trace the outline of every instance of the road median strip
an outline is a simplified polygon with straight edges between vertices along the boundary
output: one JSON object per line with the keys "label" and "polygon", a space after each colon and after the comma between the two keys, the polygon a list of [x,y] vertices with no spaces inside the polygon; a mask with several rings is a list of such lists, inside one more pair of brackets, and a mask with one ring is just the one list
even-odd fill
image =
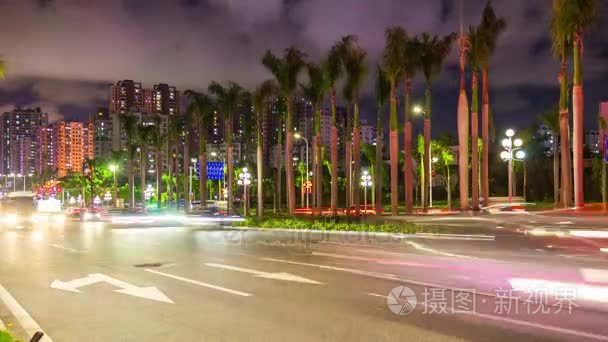
{"label": "road median strip", "polygon": [[0,286],[0,299],[8,308],[11,313],[16,319],[19,323],[21,327],[27,334],[30,338],[34,336],[37,332],[43,332],[44,336],[40,340],[40,342],[54,342],[42,329],[34,319],[30,315],[16,300],[1,284]]}

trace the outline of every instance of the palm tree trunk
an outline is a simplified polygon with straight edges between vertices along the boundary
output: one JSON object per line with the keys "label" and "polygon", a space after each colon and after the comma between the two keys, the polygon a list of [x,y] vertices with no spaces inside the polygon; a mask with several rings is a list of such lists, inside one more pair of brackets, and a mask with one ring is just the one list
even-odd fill
{"label": "palm tree trunk", "polygon": [[174,163],[173,152],[172,154],[173,149],[171,146],[173,142],[174,141],[169,141],[167,148],[168,154],[167,152],[168,170],[168,185],[167,192],[168,190],[167,206],[170,207],[173,200],[173,169]]}
{"label": "palm tree trunk", "polygon": [[147,146],[142,145],[140,148],[140,193],[143,207],[145,207],[146,203],[145,198],[146,182],[147,164]]}
{"label": "palm tree trunk", "polygon": [[289,215],[293,215],[295,208],[295,186],[294,179],[293,156],[293,138],[294,140],[293,131],[293,116],[292,100],[291,95],[286,96],[287,108],[286,131],[285,160],[285,164],[287,180],[287,188],[288,210]]}
{"label": "palm tree trunk", "polygon": [[190,203],[191,201],[190,196],[189,185],[191,181],[189,177],[190,158],[189,151],[189,132],[188,134],[189,127],[185,128],[186,133],[184,136],[184,150],[183,161],[184,181],[183,185],[184,199],[184,210],[187,211],[190,209]]}
{"label": "palm tree trunk", "polygon": [[316,214],[321,214],[322,201],[322,157],[320,137],[317,133],[313,138],[313,144],[314,148],[313,155],[314,159],[313,174],[313,183],[315,202],[315,210]]}
{"label": "palm tree trunk", "polygon": [[232,138],[233,131],[232,128],[232,113],[227,113],[225,120],[226,148],[227,154],[226,158],[227,166],[227,183],[226,185],[228,197],[227,200],[227,210],[229,214],[233,213],[234,196],[233,192],[234,170],[234,160]]}
{"label": "palm tree trunk", "polygon": [[155,164],[156,188],[157,208],[160,209],[161,207],[162,181],[162,172],[161,168],[162,168],[161,160],[162,148],[157,148],[155,158]]}
{"label": "palm tree trunk", "polygon": [[578,34],[574,34],[577,36],[574,40],[573,48],[574,64],[574,75],[572,95],[573,101],[573,140],[574,182],[574,203],[576,208],[584,208],[584,189],[583,176],[584,172],[583,157],[583,137],[584,97],[582,79],[582,65],[581,61],[582,57],[582,44]]}
{"label": "palm tree trunk", "polygon": [[383,142],[382,114],[380,109],[378,110],[377,127],[376,149],[375,162],[375,178],[374,182],[375,186],[375,207],[376,215],[381,215],[382,210],[383,206],[382,195],[382,184],[383,158],[382,154]]}
{"label": "palm tree trunk", "polygon": [[447,178],[447,199],[448,211],[451,211],[452,206],[451,197],[451,186],[450,171],[449,166],[446,166]]}
{"label": "palm tree trunk", "polygon": [[391,127],[389,139],[390,157],[391,192],[391,215],[398,215],[398,141],[397,116],[397,106],[396,85],[394,81],[391,81],[390,90],[390,105]]}
{"label": "palm tree trunk", "polygon": [[469,210],[469,200],[468,193],[469,195],[468,151],[469,140],[468,131],[469,122],[468,107],[468,102],[466,93],[464,89],[461,89],[458,102],[458,129],[459,151],[459,159],[458,163],[459,169],[459,190],[460,206],[461,210]]}
{"label": "palm tree trunk", "polygon": [[344,163],[345,185],[345,211],[346,215],[351,215],[352,199],[352,146],[351,133],[352,129],[351,122],[350,103],[346,103],[346,127],[343,138],[345,142],[345,146],[344,150],[345,154]]}
{"label": "palm tree trunk", "polygon": [[[133,193],[134,183],[134,179],[133,164],[132,155],[128,156],[127,168],[128,176],[128,189],[129,193],[128,196],[130,208],[134,208],[134,198]],[[130,151],[127,152],[130,154]]]}
{"label": "palm tree trunk", "polygon": [[257,216],[259,220],[263,219],[264,202],[263,189],[263,157],[262,153],[263,147],[263,137],[262,130],[263,118],[263,114],[261,111],[258,116],[257,125],[257,140],[256,157],[257,179]]}
{"label": "palm tree trunk", "polygon": [[405,192],[405,207],[407,213],[411,213],[413,208],[413,199],[412,195],[413,191],[412,176],[413,171],[412,158],[412,125],[409,114],[410,108],[411,81],[408,77],[405,82],[405,99],[404,103],[405,109],[404,144],[405,170],[404,168]]}
{"label": "palm tree trunk", "polygon": [[568,93],[567,69],[564,52],[562,52],[562,61],[559,75],[560,87],[559,113],[560,135],[560,149],[562,169],[562,184],[561,188],[562,192],[562,205],[568,208],[571,204],[570,178],[569,135],[569,116],[567,100]]}
{"label": "palm tree trunk", "polygon": [[554,132],[552,151],[553,153],[553,185],[554,189],[553,193],[554,199],[554,206],[556,209],[559,205],[559,159],[558,148],[559,134],[556,132]]}
{"label": "palm tree trunk", "polygon": [[279,138],[279,142],[277,145],[276,156],[277,154],[276,161],[276,173],[277,171],[276,180],[276,196],[277,210],[279,213],[282,209],[282,176],[283,174],[282,169],[282,165],[281,156],[283,152],[283,146]]}
{"label": "palm tree trunk", "polygon": [[332,87],[331,92],[331,103],[332,121],[330,142],[331,176],[331,209],[332,215],[337,215],[338,195],[338,179],[337,175],[338,155],[338,142],[337,119],[337,113],[336,92],[334,87]]}
{"label": "palm tree trunk", "polygon": [[479,210],[479,194],[478,171],[478,144],[477,144],[479,132],[478,131],[478,99],[477,92],[478,94],[477,79],[477,72],[473,72],[472,77],[472,99],[471,124],[471,148],[472,156],[471,154],[472,186],[472,210]]}
{"label": "palm tree trunk", "polygon": [[[422,193],[428,192],[430,184],[430,178],[432,175],[430,172],[430,154],[429,156],[431,137],[431,90],[430,85],[427,85],[426,92],[425,91],[426,99],[426,109],[424,121],[424,126],[423,130],[424,138],[424,153],[423,162],[424,166],[422,172],[422,174],[429,172],[428,176],[425,175],[422,189]],[[425,196],[425,199],[423,205],[423,209],[425,212],[428,211],[430,193],[429,191],[429,196]]]}
{"label": "palm tree trunk", "polygon": [[[207,158],[206,147],[201,146],[202,150],[203,151],[199,151],[199,163],[200,173],[199,184],[200,208],[206,208],[207,192]],[[202,138],[201,136],[201,141],[205,141]],[[203,144],[207,143],[200,143]]]}
{"label": "palm tree trunk", "polygon": [[356,95],[354,101],[354,111],[353,146],[353,155],[354,167],[352,183],[353,191],[353,201],[355,209],[355,213],[358,217],[361,213],[360,208],[360,188],[359,186],[361,161],[360,156],[360,131],[359,127],[360,123],[359,114],[359,105],[358,100]]}
{"label": "palm tree trunk", "polygon": [[482,171],[481,194],[484,200],[484,205],[488,206],[490,202],[489,199],[489,104],[488,81],[488,69],[484,68],[482,72]]}

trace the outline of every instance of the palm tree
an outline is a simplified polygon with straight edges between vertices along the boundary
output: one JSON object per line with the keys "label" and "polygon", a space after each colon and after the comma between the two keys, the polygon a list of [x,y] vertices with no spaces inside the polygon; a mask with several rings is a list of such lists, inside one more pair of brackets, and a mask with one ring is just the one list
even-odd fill
{"label": "palm tree", "polygon": [[276,80],[279,92],[286,100],[287,109],[286,126],[285,164],[287,180],[287,188],[288,210],[291,216],[295,209],[295,195],[294,172],[292,159],[293,151],[293,100],[292,98],[297,86],[297,79],[300,72],[305,66],[304,60],[305,54],[294,47],[290,47],[285,50],[283,58],[277,57],[268,50],[263,57],[262,62],[265,67],[272,73]]}
{"label": "palm tree", "polygon": [[413,173],[412,156],[412,125],[410,112],[411,110],[410,102],[411,82],[414,77],[417,70],[420,66],[420,42],[415,38],[406,41],[405,46],[405,53],[403,63],[403,70],[405,87],[404,88],[404,112],[405,116],[404,139],[404,146],[405,166],[404,170],[405,190],[405,207],[407,213],[411,213],[413,206],[413,181],[412,177]]}
{"label": "palm tree", "polygon": [[129,204],[132,209],[135,205],[134,192],[134,172],[133,167],[135,156],[136,146],[135,142],[137,138],[137,131],[138,117],[130,113],[125,114],[121,114],[120,119],[123,128],[126,136],[127,164],[128,187],[129,189]]}
{"label": "palm tree", "polygon": [[208,87],[209,92],[215,96],[217,105],[224,115],[225,125],[225,137],[227,156],[227,164],[228,182],[227,186],[228,194],[228,213],[232,209],[234,198],[233,190],[234,174],[233,138],[233,131],[232,127],[234,111],[239,103],[243,100],[244,95],[244,91],[236,82],[229,81],[226,87],[214,81]]}
{"label": "palm tree", "polygon": [[344,144],[344,151],[345,155],[344,160],[345,187],[345,214],[350,215],[350,210],[352,206],[352,189],[351,185],[352,175],[352,128],[351,105],[353,101],[352,97],[353,93],[351,88],[352,84],[347,81],[344,85],[343,92],[343,96],[345,103],[345,121],[344,138],[343,136]]}
{"label": "palm tree", "polygon": [[162,178],[162,158],[163,150],[167,141],[167,134],[162,132],[161,126],[162,122],[162,118],[159,114],[154,119],[154,127],[151,133],[151,143],[155,150],[155,158],[154,156],[155,164],[156,190],[157,208],[161,208],[161,204],[162,184],[161,180]]}
{"label": "palm tree", "polygon": [[[479,171],[478,167],[479,161],[478,157],[479,153],[476,142],[478,141],[479,134],[478,129],[478,114],[479,110],[478,91],[478,74],[487,57],[484,41],[483,32],[471,26],[469,30],[468,39],[469,46],[467,52],[468,61],[471,68],[472,77],[471,78],[471,91],[472,95],[471,102],[471,138],[472,146],[471,150],[472,192],[472,206],[473,210],[479,210],[479,188],[478,177]],[[482,144],[482,152],[483,150],[483,142]]]}
{"label": "palm tree", "polygon": [[489,165],[490,119],[489,96],[489,57],[494,53],[499,35],[506,29],[506,19],[497,17],[489,0],[483,11],[481,24],[479,30],[483,32],[484,42],[487,58],[482,61],[482,141],[483,145],[482,156],[482,190],[481,192],[487,206],[489,203]]}
{"label": "palm tree", "polygon": [[[441,70],[442,65],[450,51],[452,43],[456,37],[455,33],[448,35],[440,39],[436,36],[431,37],[428,33],[423,33],[421,40],[421,65],[426,81],[426,88],[425,92],[426,102],[426,108],[424,114],[424,172],[430,172],[430,160],[429,152],[431,136],[431,89],[432,83]],[[424,179],[423,193],[428,187],[431,175]],[[428,210],[428,200],[426,197],[423,206],[424,210]]]}
{"label": "palm tree", "polygon": [[553,141],[552,145],[553,163],[553,168],[554,206],[558,208],[559,202],[559,171],[559,163],[558,144],[560,132],[559,113],[559,109],[556,107],[544,112],[540,116],[541,120],[551,134]]}
{"label": "palm tree", "polygon": [[[168,145],[167,153],[168,167],[168,179],[169,183],[168,188],[168,203],[170,204],[173,200],[173,185],[174,173],[174,168],[177,164],[177,156],[178,152],[177,148],[179,145],[183,130],[183,118],[181,114],[179,115],[169,116],[167,135]],[[179,200],[179,187],[176,186],[176,199]]]}
{"label": "palm tree", "polygon": [[337,215],[338,195],[338,145],[337,112],[336,84],[343,72],[343,62],[344,52],[349,50],[356,38],[350,34],[341,38],[330,50],[326,61],[324,65],[327,75],[328,82],[331,93],[331,124],[330,147],[331,183],[331,210],[333,215]]}
{"label": "palm tree", "polygon": [[257,215],[259,220],[263,219],[264,202],[263,189],[263,157],[262,153],[263,143],[263,137],[262,130],[264,114],[267,108],[269,98],[275,93],[275,86],[273,82],[268,80],[260,84],[255,90],[252,95],[252,101],[254,109],[256,113],[257,139],[256,156],[257,178]]}
{"label": "palm tree", "polygon": [[206,129],[212,125],[214,106],[214,102],[207,94],[198,92],[191,90],[187,90],[184,95],[189,96],[191,109],[189,112],[196,113],[198,122],[199,140],[199,162],[200,176],[199,187],[200,207],[205,209],[206,205],[207,191],[206,187],[207,183],[207,138]]}
{"label": "palm tree", "polygon": [[390,134],[389,138],[390,158],[391,196],[391,215],[398,215],[398,160],[399,156],[398,147],[398,130],[397,107],[397,82],[402,78],[405,55],[405,48],[408,38],[404,29],[398,26],[387,28],[385,33],[386,43],[383,56],[382,67],[390,85]]}
{"label": "palm tree", "polygon": [[361,169],[360,134],[360,119],[359,96],[359,91],[365,79],[367,72],[366,59],[367,53],[358,47],[353,47],[345,56],[344,63],[347,79],[348,89],[351,93],[353,108],[354,119],[352,137],[353,135],[353,156],[354,164],[353,181],[355,190],[352,197],[356,215],[360,215],[360,199],[359,182]]}
{"label": "palm tree", "polygon": [[584,196],[583,175],[584,171],[583,160],[583,119],[584,115],[583,108],[584,99],[583,97],[582,72],[583,33],[589,29],[598,13],[598,0],[556,0],[553,5],[554,13],[553,28],[555,37],[562,41],[571,45],[573,49],[573,67],[574,71],[572,97],[573,101],[573,158],[575,207],[580,208],[584,207]]}
{"label": "palm tree", "polygon": [[382,180],[383,158],[382,154],[383,146],[383,109],[389,96],[390,90],[390,85],[381,66],[377,66],[377,77],[375,87],[375,93],[377,109],[377,131],[376,144],[375,163],[376,173],[374,174],[375,194],[375,207],[376,215],[380,215],[382,210],[383,203],[382,202]]}
{"label": "palm tree", "polygon": [[147,161],[148,163],[148,148],[150,144],[150,138],[154,127],[148,125],[140,124],[137,128],[138,143],[140,152],[140,161],[139,165],[140,169],[140,187],[141,197],[142,203],[145,203],[146,175],[148,170]]}
{"label": "palm tree", "polygon": [[[465,62],[468,51],[470,47],[470,42],[469,37],[462,29],[462,17],[461,19],[461,28],[458,37],[459,56],[460,78],[460,85],[457,114],[458,139],[459,147],[459,184],[459,190],[460,206],[461,210],[465,210],[469,209],[469,172],[468,168],[469,158],[469,111],[467,99],[465,80]],[[476,205],[479,196],[473,195],[473,205],[474,209],[478,209]],[[474,183],[474,193],[476,188]]]}
{"label": "palm tree", "polygon": [[312,103],[314,118],[313,143],[313,192],[315,199],[314,212],[320,214],[322,205],[322,175],[323,165],[321,147],[322,149],[321,138],[321,116],[323,101],[328,88],[328,79],[324,68],[313,63],[309,63],[306,67],[308,75],[309,83],[302,86],[305,97],[309,99]]}

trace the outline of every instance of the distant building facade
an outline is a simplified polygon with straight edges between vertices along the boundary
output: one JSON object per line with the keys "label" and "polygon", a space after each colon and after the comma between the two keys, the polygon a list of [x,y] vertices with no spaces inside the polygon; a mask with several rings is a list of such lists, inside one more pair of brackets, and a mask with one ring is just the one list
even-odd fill
{"label": "distant building facade", "polygon": [[3,113],[0,122],[0,130],[2,133],[2,138],[0,144],[0,154],[1,158],[0,169],[0,174],[20,174],[24,175],[35,172],[40,166],[40,143],[38,138],[41,127],[48,125],[48,115],[40,110],[40,108],[26,109],[18,108],[12,111]]}
{"label": "distant building facade", "polygon": [[83,170],[83,166],[86,160],[95,158],[94,130],[92,123],[86,123],[71,121],[60,121],[42,129],[42,133],[39,141],[43,142],[41,152],[44,157],[44,165],[58,171],[56,175],[60,178],[65,176],[71,172],[81,174]]}

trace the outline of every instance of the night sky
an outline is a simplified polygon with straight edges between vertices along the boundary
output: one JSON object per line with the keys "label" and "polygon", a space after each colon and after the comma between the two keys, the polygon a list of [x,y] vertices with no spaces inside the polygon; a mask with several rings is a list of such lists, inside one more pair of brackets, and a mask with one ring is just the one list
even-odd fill
{"label": "night sky", "polygon": [[[384,43],[384,31],[387,25],[402,25],[410,35],[428,32],[441,35],[458,30],[458,2],[453,0],[101,0],[1,0],[0,5],[0,52],[8,64],[7,78],[0,82],[0,110],[5,111],[17,105],[43,107],[53,118],[84,119],[98,106],[107,106],[108,84],[123,79],[140,80],[147,88],[156,83],[170,83],[182,90],[189,88],[204,89],[211,80],[234,80],[249,88],[271,76],[259,62],[266,48],[279,53],[287,46],[294,45],[306,52],[311,60],[319,61],[333,43],[343,35],[351,33],[358,36],[360,46],[368,51],[371,72],[379,59]],[[538,113],[554,105],[558,99],[557,63],[552,56],[549,32],[550,0],[495,0],[493,4],[498,14],[508,20],[508,29],[501,37],[491,67],[491,101],[497,126],[511,125],[523,127],[535,122]],[[608,77],[608,6],[603,4],[594,30],[585,36],[584,64],[586,126],[595,127],[598,102],[608,99],[605,81]],[[458,88],[457,50],[455,46],[434,89],[433,132],[454,131]],[[479,23],[485,0],[464,0],[464,27]],[[363,101],[364,117],[371,117],[375,110],[371,94],[374,75],[370,75]],[[418,75],[414,84],[414,96],[420,100],[422,96],[422,75]]]}

